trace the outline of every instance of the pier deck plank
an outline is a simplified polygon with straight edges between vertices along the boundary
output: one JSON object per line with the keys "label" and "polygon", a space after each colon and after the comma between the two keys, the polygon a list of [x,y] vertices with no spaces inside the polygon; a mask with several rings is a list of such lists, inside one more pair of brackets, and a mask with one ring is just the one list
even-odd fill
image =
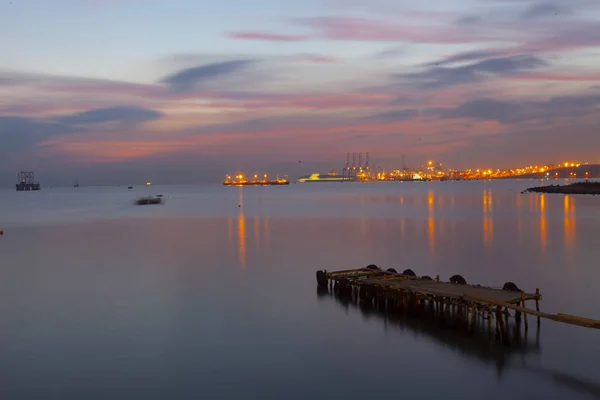
{"label": "pier deck plank", "polygon": [[[458,299],[466,296],[512,303],[521,301],[521,293],[480,286],[468,285],[462,285],[445,282],[418,280],[413,280],[365,279],[364,282],[381,285],[396,289],[406,290],[425,295],[432,295]],[[531,300],[536,298],[536,294],[525,293],[525,300]]]}

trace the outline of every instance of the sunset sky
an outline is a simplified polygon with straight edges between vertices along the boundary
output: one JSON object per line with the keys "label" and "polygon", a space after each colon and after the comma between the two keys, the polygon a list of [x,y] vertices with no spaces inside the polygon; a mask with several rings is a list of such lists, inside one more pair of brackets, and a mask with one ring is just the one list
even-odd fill
{"label": "sunset sky", "polygon": [[6,0],[0,6],[0,186],[12,185],[20,169],[33,169],[40,181],[52,184],[118,184],[149,179],[161,183],[217,182],[240,167],[247,171],[289,173],[292,177],[343,167],[347,152],[370,152],[373,166],[400,167],[402,153],[411,167],[433,158],[451,167],[499,168],[567,160],[600,163],[600,0],[431,0],[419,2],[402,0],[211,1],[173,0],[72,0],[34,1]]}

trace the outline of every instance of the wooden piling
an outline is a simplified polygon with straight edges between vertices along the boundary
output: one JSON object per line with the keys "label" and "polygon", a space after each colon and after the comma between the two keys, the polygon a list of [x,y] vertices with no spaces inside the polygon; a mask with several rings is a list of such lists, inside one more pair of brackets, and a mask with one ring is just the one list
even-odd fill
{"label": "wooden piling", "polygon": [[[524,291],[521,291],[521,304],[523,308],[526,308],[526,304],[525,295]],[[527,314],[525,311],[523,314],[525,326],[525,331],[529,330],[528,329],[528,325]]]}
{"label": "wooden piling", "polygon": [[[535,291],[536,297],[535,301],[536,303],[536,311],[538,312],[540,311],[539,306],[539,301],[540,293],[539,288],[536,288],[536,293]],[[538,315],[537,319],[537,323],[539,327],[540,322],[540,318]]]}
{"label": "wooden piling", "polygon": [[498,324],[500,337],[502,341],[503,344],[507,345],[509,344],[506,326],[505,325],[503,317],[502,307],[498,305],[496,308],[496,317]]}
{"label": "wooden piling", "polygon": [[469,332],[470,334],[474,334],[476,329],[477,319],[477,308],[474,304],[473,307],[471,309],[471,323],[469,328]]}

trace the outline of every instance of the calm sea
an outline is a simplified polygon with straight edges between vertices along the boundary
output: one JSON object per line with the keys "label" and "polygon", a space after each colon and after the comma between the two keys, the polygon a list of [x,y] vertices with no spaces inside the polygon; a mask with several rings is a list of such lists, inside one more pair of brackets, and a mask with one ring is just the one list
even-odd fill
{"label": "calm sea", "polygon": [[[520,194],[521,189],[539,184],[535,181],[292,184],[287,187],[172,186],[45,188],[39,192],[0,191],[0,320],[0,399],[319,399],[410,398],[504,399],[600,399],[600,332],[544,320],[538,331],[532,318],[527,336],[515,334],[510,348],[503,348],[482,333],[474,338],[418,319],[386,315],[317,291],[314,271],[356,268],[374,263],[383,268],[412,269],[419,275],[464,276],[468,282],[496,286],[512,281],[529,292],[539,288],[543,296],[541,311],[566,313],[600,319],[599,263],[600,197]],[[165,205],[139,207],[131,205],[137,195],[164,194]]]}

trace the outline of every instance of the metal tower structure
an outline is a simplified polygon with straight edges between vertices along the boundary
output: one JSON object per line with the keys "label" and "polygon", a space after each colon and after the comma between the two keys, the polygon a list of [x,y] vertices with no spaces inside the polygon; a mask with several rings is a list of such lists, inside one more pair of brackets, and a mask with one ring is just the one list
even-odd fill
{"label": "metal tower structure", "polygon": [[366,171],[369,171],[370,168],[369,163],[369,152],[366,152],[366,160],[365,167]]}
{"label": "metal tower structure", "polygon": [[359,155],[359,162],[358,166],[359,170],[361,170],[363,166],[362,163],[362,152],[360,152]]}
{"label": "metal tower structure", "polygon": [[344,169],[343,167],[343,172],[342,176],[345,178],[349,177],[350,175],[350,153],[347,153],[346,163]]}

